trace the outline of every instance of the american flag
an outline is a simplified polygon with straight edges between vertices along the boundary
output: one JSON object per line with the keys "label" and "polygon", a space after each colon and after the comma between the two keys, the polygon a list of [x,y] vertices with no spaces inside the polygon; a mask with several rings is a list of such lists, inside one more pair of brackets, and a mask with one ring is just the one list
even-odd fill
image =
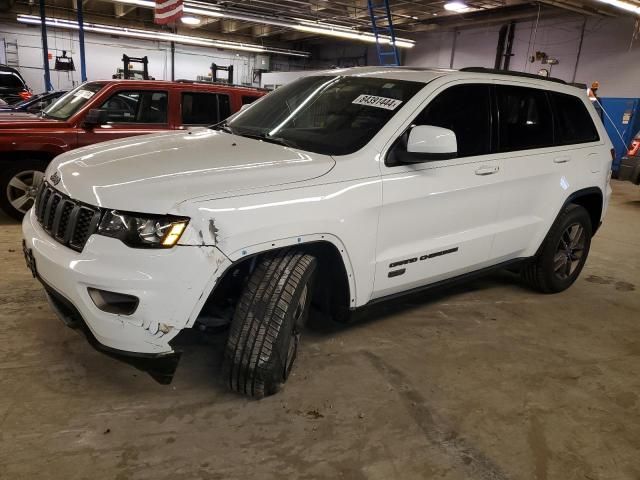
{"label": "american flag", "polygon": [[183,0],[156,0],[155,5],[154,23],[159,24],[166,24],[171,23],[181,18],[183,14]]}

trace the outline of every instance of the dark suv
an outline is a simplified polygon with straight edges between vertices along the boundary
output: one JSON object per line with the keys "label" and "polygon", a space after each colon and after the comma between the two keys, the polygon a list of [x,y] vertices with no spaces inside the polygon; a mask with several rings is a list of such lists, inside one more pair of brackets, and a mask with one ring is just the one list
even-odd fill
{"label": "dark suv", "polygon": [[622,158],[618,174],[618,179],[629,181],[637,185],[640,185],[640,132],[638,132],[630,145],[626,155]]}
{"label": "dark suv", "polygon": [[4,65],[0,65],[0,99],[4,100],[7,104],[12,104],[29,99],[32,95],[31,91],[26,84],[23,78],[17,70],[11,67]]}

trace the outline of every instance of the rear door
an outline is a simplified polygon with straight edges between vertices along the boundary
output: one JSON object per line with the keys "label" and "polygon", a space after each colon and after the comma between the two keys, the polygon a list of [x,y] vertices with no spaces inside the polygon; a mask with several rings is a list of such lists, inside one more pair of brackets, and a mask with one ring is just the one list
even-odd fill
{"label": "rear door", "polygon": [[[391,148],[382,167],[383,201],[379,222],[374,297],[381,297],[424,285],[487,266],[494,234],[500,191],[496,186],[500,182],[501,165],[492,153],[493,134],[492,129],[491,88],[488,83],[472,83],[444,87],[430,96],[422,110],[415,118],[409,119],[405,128]],[[458,147],[457,158],[412,164],[403,163],[398,159],[406,149],[406,138],[412,125],[432,125],[455,131]]]}
{"label": "rear door", "polygon": [[588,157],[593,150],[586,144],[598,140],[598,134],[582,100],[578,97],[524,85],[500,84],[495,86],[497,114],[499,121],[499,137],[498,148],[503,165],[502,190],[499,213],[499,224],[491,254],[496,261],[533,255],[544,237],[564,200],[582,178],[576,176],[590,171],[593,160]]}
{"label": "rear door", "polygon": [[181,92],[181,128],[192,126],[205,126],[217,123],[228,117],[231,113],[230,98],[228,94],[222,93],[198,92]]}
{"label": "rear door", "polygon": [[107,123],[93,128],[81,129],[79,133],[79,142],[81,146],[119,138],[171,130],[168,112],[169,91],[161,89],[128,89],[115,92],[100,105],[95,107],[107,111]]}

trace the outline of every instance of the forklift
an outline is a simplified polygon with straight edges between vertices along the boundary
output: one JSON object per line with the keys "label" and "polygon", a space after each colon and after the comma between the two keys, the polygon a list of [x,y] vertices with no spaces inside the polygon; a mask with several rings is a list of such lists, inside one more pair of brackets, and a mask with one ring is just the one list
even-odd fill
{"label": "forklift", "polygon": [[[130,57],[124,53],[122,59],[123,64],[123,68],[118,68],[116,72],[112,77],[114,79],[127,79],[150,80],[156,80],[148,74],[148,65],[149,61],[147,56],[141,57]],[[132,69],[132,64],[142,64],[142,70],[136,70]]]}

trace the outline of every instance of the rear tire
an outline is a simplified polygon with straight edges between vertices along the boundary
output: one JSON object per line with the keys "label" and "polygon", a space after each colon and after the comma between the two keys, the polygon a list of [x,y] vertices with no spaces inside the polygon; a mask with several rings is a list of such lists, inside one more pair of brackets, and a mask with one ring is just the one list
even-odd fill
{"label": "rear tire", "polygon": [[537,255],[529,262],[523,266],[521,273],[525,281],[534,288],[544,293],[557,293],[565,290],[573,284],[579,275],[586,261],[589,252],[592,234],[592,228],[590,216],[584,207],[570,203],[557,218],[547,235]]}
{"label": "rear tire", "polygon": [[37,190],[43,179],[47,163],[39,160],[14,160],[0,165],[0,209],[13,218],[17,220],[21,221],[27,211],[34,203]]}
{"label": "rear tire", "polygon": [[308,316],[312,295],[313,280],[317,261],[312,255],[290,249],[266,254],[258,262],[240,298],[232,320],[223,363],[223,376],[231,389],[255,398],[260,398],[276,393],[282,383],[286,381],[294,364],[301,330],[305,324]]}

